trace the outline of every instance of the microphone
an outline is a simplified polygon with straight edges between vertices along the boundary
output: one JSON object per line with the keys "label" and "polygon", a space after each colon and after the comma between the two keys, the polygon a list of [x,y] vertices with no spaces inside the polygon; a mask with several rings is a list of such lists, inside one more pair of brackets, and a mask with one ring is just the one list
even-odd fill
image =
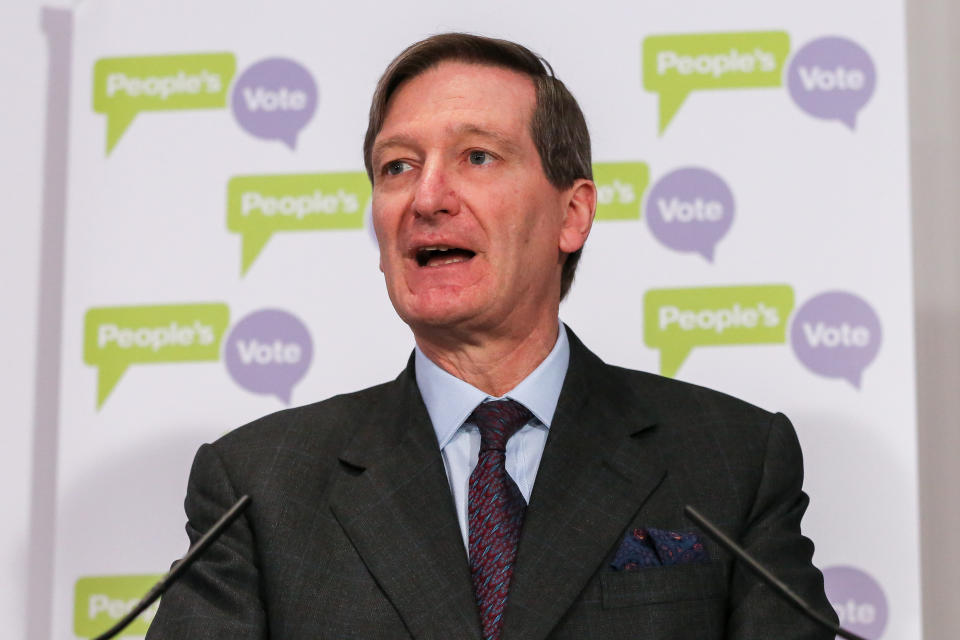
{"label": "microphone", "polygon": [[127,614],[108,630],[97,636],[92,640],[108,640],[115,637],[156,600],[188,569],[211,544],[219,538],[226,529],[247,507],[251,501],[249,495],[243,495],[195,544],[191,546],[186,555],[174,564],[168,574],[155,585]]}
{"label": "microphone", "polygon": [[685,515],[698,525],[703,528],[712,539],[733,554],[792,606],[797,609],[807,617],[831,631],[836,635],[849,640],[868,640],[839,626],[816,611],[796,593],[747,552],[691,506],[687,505],[684,509]]}

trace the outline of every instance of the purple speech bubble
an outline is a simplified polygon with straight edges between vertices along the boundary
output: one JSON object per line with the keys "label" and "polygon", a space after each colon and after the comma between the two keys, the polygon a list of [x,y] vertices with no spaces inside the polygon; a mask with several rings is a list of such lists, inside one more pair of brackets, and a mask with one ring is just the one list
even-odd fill
{"label": "purple speech bubble", "polygon": [[724,181],[717,174],[705,169],[692,167],[675,170],[661,178],[651,190],[647,198],[646,209],[646,220],[653,235],[665,246],[678,251],[695,251],[712,263],[716,245],[731,227],[734,215],[734,201],[732,193]]}
{"label": "purple speech bubble", "polygon": [[879,640],[886,626],[888,617],[888,603],[883,591],[878,583],[870,576],[857,568],[846,566],[829,567],[823,571],[826,595],[839,616],[841,626],[869,640]]}
{"label": "purple speech bubble", "polygon": [[248,133],[263,139],[279,139],[293,149],[299,132],[311,119],[316,108],[318,91],[315,81],[307,69],[293,60],[281,58],[270,58],[258,62],[247,68],[237,80],[233,88],[232,107],[234,115],[238,122]]}
{"label": "purple speech bubble", "polygon": [[295,316],[285,311],[276,309],[266,309],[249,313],[233,327],[225,343],[225,364],[230,375],[239,386],[254,393],[273,394],[289,405],[293,386],[302,379],[310,365],[313,353],[312,341],[306,326]]}
{"label": "purple speech bubble", "polygon": [[860,388],[862,372],[875,358],[880,348],[882,333],[879,318],[870,305],[858,296],[847,292],[833,291],[815,296],[806,302],[794,315],[791,328],[791,344],[798,359],[812,372],[828,377],[838,377],[848,380],[855,388]]}
{"label": "purple speech bubble", "polygon": [[855,126],[857,114],[872,96],[876,82],[875,66],[869,54],[857,43],[843,37],[824,37],[809,42],[794,55],[787,71],[789,93],[798,106],[812,116],[819,118],[840,120],[852,130]]}

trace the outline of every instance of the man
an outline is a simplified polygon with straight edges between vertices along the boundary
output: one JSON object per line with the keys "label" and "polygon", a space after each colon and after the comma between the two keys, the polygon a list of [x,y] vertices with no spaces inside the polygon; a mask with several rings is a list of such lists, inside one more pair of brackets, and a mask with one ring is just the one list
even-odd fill
{"label": "man", "polygon": [[799,446],[788,420],[700,387],[605,365],[558,322],[558,309],[591,226],[596,202],[586,125],[575,100],[539,58],[517,44],[460,34],[444,34],[413,45],[390,64],[375,92],[363,153],[373,185],[373,215],[388,293],[400,317],[412,328],[417,347],[405,371],[393,382],[263,418],[199,449],[185,500],[191,539],[196,539],[240,494],[251,494],[252,506],[164,598],[148,638],[443,638],[831,639],[808,623],[696,531],[681,512],[690,503],[716,521],[827,615],[832,615],[799,522],[806,506]]}

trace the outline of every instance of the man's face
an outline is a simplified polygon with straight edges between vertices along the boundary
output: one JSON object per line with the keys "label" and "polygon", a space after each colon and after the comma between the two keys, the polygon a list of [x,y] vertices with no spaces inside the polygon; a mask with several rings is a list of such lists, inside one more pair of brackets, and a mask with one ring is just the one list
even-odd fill
{"label": "man's face", "polygon": [[544,320],[555,322],[564,252],[574,252],[583,242],[565,229],[571,190],[560,190],[549,184],[530,134],[530,121],[536,101],[534,85],[527,76],[504,68],[446,61],[405,82],[391,97],[385,121],[373,145],[373,220],[380,248],[380,266],[385,275],[389,296],[399,315],[417,332],[440,328],[485,332],[514,331]]}

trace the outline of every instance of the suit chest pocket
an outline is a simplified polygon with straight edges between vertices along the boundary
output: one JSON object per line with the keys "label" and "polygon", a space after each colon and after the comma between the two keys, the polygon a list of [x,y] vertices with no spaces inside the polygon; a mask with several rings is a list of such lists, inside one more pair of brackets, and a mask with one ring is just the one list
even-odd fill
{"label": "suit chest pocket", "polygon": [[610,609],[640,605],[720,598],[725,590],[724,574],[719,563],[693,563],[688,564],[646,568],[635,571],[604,573],[601,577],[602,605],[604,609]]}

